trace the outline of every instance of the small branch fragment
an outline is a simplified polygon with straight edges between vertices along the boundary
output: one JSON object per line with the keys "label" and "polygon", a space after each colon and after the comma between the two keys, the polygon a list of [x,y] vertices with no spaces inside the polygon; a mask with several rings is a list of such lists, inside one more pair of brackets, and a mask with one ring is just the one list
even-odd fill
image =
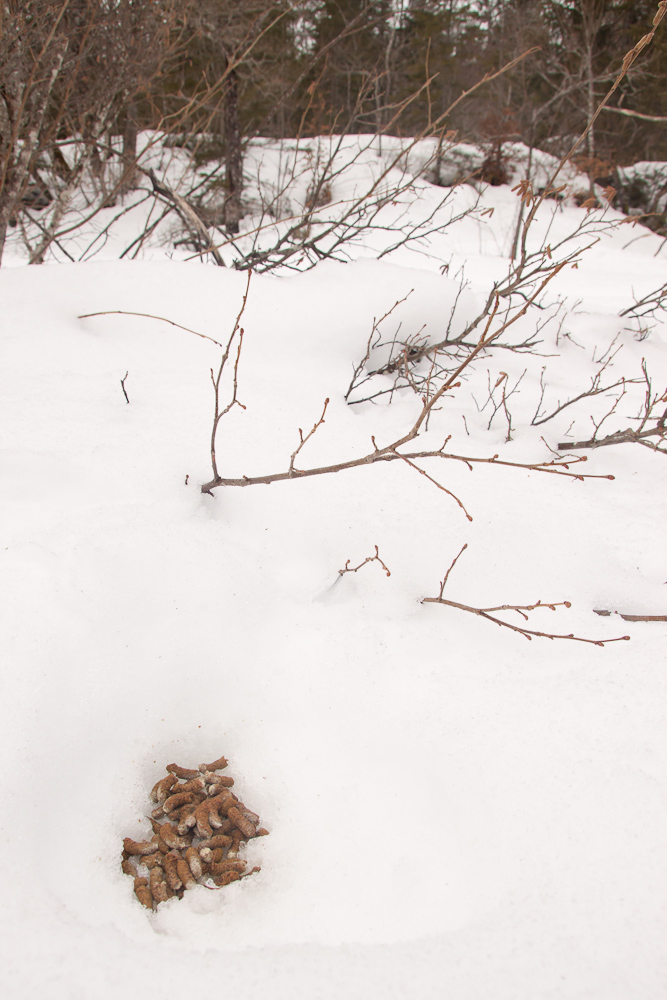
{"label": "small branch fragment", "polygon": [[377,545],[375,545],[375,555],[368,557],[355,567],[350,567],[350,559],[347,560],[344,568],[338,571],[339,577],[349,572],[356,572],[370,562],[377,561],[382,567],[386,573],[387,577],[391,576],[391,572],[383,561],[379,556],[379,550]]}
{"label": "small branch fragment", "polygon": [[122,315],[153,319],[167,323],[177,328],[201,338],[209,340],[217,346],[222,347],[221,343],[208,336],[181,325],[167,318],[155,315],[123,310],[108,310],[87,314],[82,314],[77,317],[79,319],[90,318],[109,315]]}
{"label": "small branch fragment", "polygon": [[636,615],[618,612],[605,609],[594,609],[595,614],[606,617],[616,614],[626,621],[639,622],[667,622],[667,615]]}

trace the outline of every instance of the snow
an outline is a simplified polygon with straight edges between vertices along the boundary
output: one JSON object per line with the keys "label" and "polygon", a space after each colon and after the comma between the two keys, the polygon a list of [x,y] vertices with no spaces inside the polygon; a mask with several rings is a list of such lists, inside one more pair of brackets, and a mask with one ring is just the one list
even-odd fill
{"label": "snow", "polygon": [[[617,477],[579,481],[520,469],[421,462],[471,513],[402,462],[205,495],[213,404],[210,370],[220,362],[216,345],[156,319],[128,315],[80,316],[110,309],[161,316],[225,343],[239,309],[247,277],[239,272],[166,256],[156,241],[140,261],[110,259],[131,224],[93,261],[2,269],[1,438],[3,725],[3,996],[23,998],[38,990],[53,1000],[199,992],[253,998],[428,997],[656,1000],[665,996],[666,794],[664,623],[632,623],[593,615],[593,608],[665,614],[664,456],[631,444],[591,451],[584,472]],[[304,273],[255,274],[250,282],[237,407],[222,421],[216,446],[223,476],[281,472],[329,398],[326,420],[297,457],[304,469],[364,454],[412,426],[422,404],[408,389],[377,402],[349,405],[343,400],[375,320],[411,291],[381,327],[386,340],[420,331],[436,339],[451,317],[461,330],[508,267],[509,229],[519,206],[510,188],[480,186],[478,213],[380,261],[380,234],[365,237],[350,263],[325,262]],[[545,445],[589,436],[609,399],[584,399],[542,426],[531,426],[546,367],[545,411],[588,388],[605,352],[619,347],[604,374],[609,383],[640,377],[645,358],[656,390],[667,384],[664,320],[657,314],[645,339],[618,312],[664,281],[664,243],[639,227],[604,228],[622,216],[545,202],[535,232],[563,240],[577,225],[595,229],[596,245],[549,285],[547,309],[531,309],[517,327],[517,341],[541,326],[539,354],[490,352],[435,416],[419,447],[447,445],[455,453],[529,463],[550,458]],[[122,838],[147,835],[148,792],[172,759],[187,766],[226,755],[240,795],[271,831],[246,851],[262,872],[215,893],[201,886],[149,913],[139,905],[119,864]],[[534,611],[526,627],[599,639],[632,636],[605,646],[524,637],[453,608],[425,603],[465,542],[444,596],[474,606],[569,600],[573,607]],[[485,402],[501,371],[510,387],[527,370],[510,403],[514,438],[507,443],[507,420]],[[631,383],[607,429],[629,426],[641,405],[645,386]],[[401,210],[414,220],[442,192],[423,182]],[[373,555],[376,544],[391,577],[376,562],[340,577],[339,570]],[[456,303],[462,266],[469,285]]]}

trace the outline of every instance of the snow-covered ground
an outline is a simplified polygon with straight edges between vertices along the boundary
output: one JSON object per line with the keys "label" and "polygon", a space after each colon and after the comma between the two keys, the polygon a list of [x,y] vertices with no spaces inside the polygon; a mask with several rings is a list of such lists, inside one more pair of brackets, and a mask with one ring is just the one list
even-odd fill
{"label": "snow-covered ground", "polygon": [[[240,308],[247,277],[151,243],[141,261],[111,259],[131,231],[129,213],[95,261],[2,268],[1,404],[3,801],[2,994],[12,1000],[38,994],[56,1000],[190,994],[283,1000],[384,997],[492,1000],[657,1000],[667,995],[667,867],[666,624],[596,616],[593,608],[647,616],[667,614],[667,545],[664,534],[666,457],[633,443],[588,452],[585,480],[520,469],[424,459],[422,467],[466,506],[471,522],[452,498],[400,460],[284,483],[199,492],[211,475],[209,448],[219,347],[160,320],[128,315],[79,316],[115,310],[159,316],[225,343]],[[376,320],[409,293],[379,328],[385,340],[461,330],[505,273],[520,201],[509,186],[454,189],[476,212],[384,258],[379,230],[349,248],[350,264],[326,261],[306,272],[255,274],[250,283],[236,407],[220,423],[216,451],[221,475],[236,478],[283,471],[329,399],[325,422],[299,453],[296,466],[309,468],[354,458],[400,437],[416,421],[422,402],[409,388],[352,406],[344,398]],[[642,227],[603,228],[621,216],[549,201],[540,207],[534,233],[555,243],[580,226],[598,230],[596,245],[561,272],[512,330],[515,343],[539,330],[536,354],[497,349],[477,359],[461,387],[445,398],[417,444],[465,455],[526,463],[549,461],[558,442],[588,438],[621,390],[582,399],[541,425],[537,421],[588,388],[605,362],[601,385],[642,377],[642,358],[658,394],[667,386],[665,312],[641,324],[618,313],[665,282],[667,246]],[[262,872],[214,893],[201,885],[147,913],[119,868],[122,838],[150,836],[148,791],[172,760],[188,767],[225,754],[241,796],[271,832],[250,844],[246,855]],[[451,607],[426,603],[465,542],[444,596],[477,607],[569,600],[573,606],[504,617],[529,628],[602,640],[631,635],[607,646],[523,636]],[[401,227],[425,219],[444,191],[422,180],[401,195]],[[626,390],[600,434],[634,425],[647,387],[636,380]],[[376,551],[392,574],[375,562],[342,576]],[[357,183],[342,170],[336,184]]]}

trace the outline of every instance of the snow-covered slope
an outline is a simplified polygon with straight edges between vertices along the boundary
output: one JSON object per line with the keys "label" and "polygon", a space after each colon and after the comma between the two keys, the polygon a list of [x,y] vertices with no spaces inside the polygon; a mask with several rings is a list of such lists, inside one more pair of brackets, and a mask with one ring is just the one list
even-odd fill
{"label": "snow-covered slope", "polygon": [[[2,309],[1,421],[3,726],[3,997],[137,998],[158,993],[285,998],[599,998],[664,998],[666,768],[665,727],[665,624],[598,617],[592,609],[664,616],[667,568],[664,530],[665,456],[631,444],[591,451],[584,472],[617,477],[585,480],[453,461],[421,464],[471,512],[401,461],[204,496],[198,486],[211,478],[209,450],[218,346],[157,319],[125,315],[79,316],[116,310],[160,316],[225,343],[241,305],[246,275],[200,263],[160,260],[58,264],[0,270]],[[348,265],[328,261],[305,273],[252,277],[238,372],[240,402],[220,424],[216,451],[223,476],[280,473],[330,398],[325,422],[297,456],[302,468],[343,461],[397,438],[417,417],[422,403],[409,389],[356,407],[344,402],[355,364],[363,357],[374,321],[410,292],[381,327],[385,339],[419,332],[435,339],[451,319],[463,327],[504,271],[518,200],[508,187],[481,188],[478,213],[385,261],[371,235]],[[665,246],[654,234],[625,226],[610,232],[549,287],[551,310],[530,310],[520,324],[528,336],[544,318],[537,353],[490,352],[433,417],[423,443],[465,455],[528,463],[549,460],[547,445],[588,436],[617,394],[584,398],[541,426],[530,421],[589,387],[608,352],[607,382],[641,378],[643,357],[657,390],[667,384],[664,323],[658,314],[643,340],[620,310],[665,281]],[[247,848],[260,873],[217,892],[199,886],[147,913],[119,868],[122,838],[148,836],[148,791],[171,760],[189,766],[226,755],[240,794],[271,832]],[[601,639],[632,636],[605,646],[523,636],[451,607],[427,604],[463,543],[469,544],[446,585],[449,599],[478,607],[570,600],[572,607],[506,619],[538,630]],[[583,209],[547,202],[535,226],[562,235],[591,220]],[[626,427],[641,407],[645,384],[630,383],[608,425]],[[526,370],[508,404],[512,424],[486,400],[503,372],[510,390]],[[424,184],[401,210],[416,219],[435,189]],[[392,573],[373,562],[341,576],[375,552]]]}

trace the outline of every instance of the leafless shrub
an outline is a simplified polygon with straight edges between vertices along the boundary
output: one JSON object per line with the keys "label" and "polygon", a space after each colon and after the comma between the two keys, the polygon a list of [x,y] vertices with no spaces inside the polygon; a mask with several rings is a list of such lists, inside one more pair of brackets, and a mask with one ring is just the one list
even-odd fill
{"label": "leafless shrub", "polygon": [[[319,419],[307,435],[299,429],[299,444],[291,456],[286,470],[253,477],[230,478],[220,475],[216,447],[216,435],[222,419],[238,402],[238,370],[243,335],[240,323],[247,303],[248,285],[244,297],[231,335],[224,350],[217,376],[211,372],[215,398],[214,417],[211,438],[211,457],[213,478],[201,486],[202,492],[209,493],[219,487],[244,487],[330,474],[383,462],[401,461],[427,479],[456,502],[468,519],[473,519],[459,498],[416,463],[426,459],[436,458],[461,462],[471,469],[477,464],[497,465],[564,476],[580,480],[587,478],[614,479],[608,475],[589,476],[579,471],[572,471],[571,466],[580,462],[576,459],[554,459],[532,463],[521,463],[502,460],[498,455],[484,458],[477,456],[466,456],[445,451],[450,435],[440,448],[416,452],[402,450],[426,431],[429,419],[439,403],[447,393],[461,387],[460,378],[476,357],[490,345],[506,328],[506,322],[497,330],[491,329],[497,310],[497,305],[492,311],[478,342],[459,365],[438,387],[422,398],[422,407],[417,419],[396,439],[385,445],[378,445],[375,436],[371,438],[372,450],[359,458],[347,458],[330,465],[311,468],[296,468],[296,458],[324,421],[328,400]],[[237,334],[236,357],[233,368],[229,402],[223,407],[220,386]]]}
{"label": "leafless shrub", "polygon": [[[38,233],[34,243],[27,237],[30,262],[41,263],[48,248],[62,238],[61,224],[86,174],[98,178],[99,207],[127,188],[134,168],[132,144],[137,139],[131,108],[147,77],[156,72],[164,55],[174,23],[175,0],[158,0],[152,4],[139,5],[127,0],[120,0],[111,6],[88,0],[32,0],[4,8],[0,50],[0,76],[3,82],[0,115],[0,253],[4,246],[8,225],[29,213]],[[121,168],[111,192],[100,179],[100,148],[106,145],[112,132],[124,136],[119,153]],[[34,185],[50,192],[40,208],[50,206],[48,217],[37,220],[25,199]]]}
{"label": "leafless shrub", "polygon": [[531,424],[533,426],[540,426],[550,421],[567,408],[585,399],[609,394],[618,389],[619,393],[613,399],[614,408],[624,393],[628,384],[639,383],[642,379],[627,379],[623,377],[612,383],[602,385],[603,375],[611,362],[613,355],[606,358],[596,373],[591,379],[591,386],[577,395],[562,402],[558,400],[556,407],[546,413],[542,411],[546,390],[544,377],[545,369],[543,369],[540,378],[540,397]]}
{"label": "leafless shrub", "polygon": [[[645,393],[642,407],[636,418],[637,426],[618,430],[604,436],[600,435],[601,424],[615,413],[624,391],[617,398],[611,408],[599,422],[594,421],[594,433],[590,438],[573,442],[562,442],[558,444],[559,451],[570,451],[584,449],[590,449],[626,443],[634,443],[667,455],[667,389],[663,392],[654,392],[645,360],[642,360],[642,370]],[[623,390],[628,383],[626,379],[623,384]],[[635,378],[634,382],[643,381]]]}
{"label": "leafless shrub", "polygon": [[[581,254],[594,245],[602,231],[619,224],[605,218],[603,204],[601,213],[591,210],[579,222],[575,230],[559,240],[550,239],[550,226],[537,247],[531,245],[533,227],[538,210],[547,198],[558,192],[557,181],[563,168],[592,133],[596,120],[641,52],[652,40],[658,26],[667,13],[667,3],[661,2],[654,18],[652,28],[624,57],[622,65],[606,95],[596,108],[592,107],[587,127],[557,164],[539,195],[533,191],[529,173],[516,189],[527,214],[524,220],[521,211],[511,253],[511,263],[506,277],[493,285],[479,314],[455,337],[451,338],[449,324],[444,337],[437,339],[428,338],[418,345],[407,340],[397,345],[397,355],[403,368],[404,384],[413,384],[419,391],[439,377],[446,379],[450,368],[443,360],[443,354],[452,356],[455,363],[459,360],[458,347],[472,347],[475,333],[494,311],[503,324],[493,339],[493,347],[514,350],[534,350],[535,340],[501,341],[500,336],[526,314],[529,307],[542,308],[541,295],[546,286],[565,266],[576,266]],[[430,364],[424,376],[410,379],[407,372],[408,367],[415,369],[425,358]],[[646,306],[663,303],[664,288],[647,298]],[[387,375],[387,367],[376,369],[374,375]],[[597,208],[596,201],[584,207]],[[367,394],[365,398],[375,398],[373,394]],[[383,385],[381,393],[389,391]]]}
{"label": "leafless shrub", "polygon": [[647,318],[653,318],[658,311],[667,311],[667,282],[665,284],[650,292],[642,298],[637,300],[630,306],[620,312],[619,316],[623,317],[627,316],[639,320],[644,320]]}

